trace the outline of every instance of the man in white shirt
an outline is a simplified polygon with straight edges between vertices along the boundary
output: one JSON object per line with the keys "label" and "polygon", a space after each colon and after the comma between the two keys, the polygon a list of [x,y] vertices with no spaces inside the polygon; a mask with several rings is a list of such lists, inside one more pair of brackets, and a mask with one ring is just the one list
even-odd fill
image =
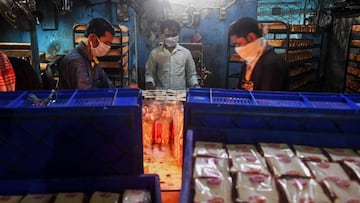
{"label": "man in white shirt", "polygon": [[163,43],[152,50],[147,61],[145,75],[146,89],[161,89],[184,90],[189,87],[200,87],[198,82],[195,64],[190,51],[184,47],[183,47],[178,44],[180,27],[179,23],[173,20],[166,20],[161,23],[160,28],[163,39]]}

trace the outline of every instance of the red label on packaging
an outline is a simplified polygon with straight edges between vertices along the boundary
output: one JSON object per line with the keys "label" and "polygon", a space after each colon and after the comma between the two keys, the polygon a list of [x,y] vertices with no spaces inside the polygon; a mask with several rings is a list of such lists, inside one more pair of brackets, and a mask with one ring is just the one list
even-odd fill
{"label": "red label on packaging", "polygon": [[315,151],[316,148],[315,147],[307,146],[303,146],[302,148],[307,151]]}
{"label": "red label on packaging", "polygon": [[65,197],[69,198],[73,198],[77,196],[77,194],[75,193],[69,193],[65,194]]}
{"label": "red label on packaging", "polygon": [[339,187],[344,189],[349,188],[351,184],[350,183],[349,181],[345,180],[338,180],[335,182],[338,187],[339,185]]}
{"label": "red label on packaging", "polygon": [[265,181],[265,176],[263,175],[251,175],[250,177],[250,181],[256,183],[261,183]]}
{"label": "red label on packaging", "polygon": [[249,197],[249,201],[257,203],[265,203],[266,201],[266,197],[265,197],[261,195],[250,195]]}
{"label": "red label on packaging", "polygon": [[286,172],[286,175],[299,176],[300,176],[300,172],[296,170],[290,170]]}
{"label": "red label on packaging", "polygon": [[353,158],[349,157],[345,157],[341,160],[346,161],[352,162],[355,161]]}
{"label": "red label on packaging", "polygon": [[347,203],[360,203],[360,199],[350,199],[352,200],[348,200]]}
{"label": "red label on packaging", "polygon": [[44,198],[44,195],[40,194],[35,194],[30,196],[32,197],[30,198],[35,199],[40,199]]}
{"label": "red label on packaging", "polygon": [[209,203],[224,203],[224,199],[220,197],[216,197],[210,200],[209,199]]}
{"label": "red label on packaging", "polygon": [[283,156],[285,157],[280,157],[279,160],[280,161],[284,163],[291,163],[292,161],[293,160],[289,157]]}
{"label": "red label on packaging", "polygon": [[345,149],[337,148],[335,148],[334,151],[337,152],[344,153],[345,151]]}
{"label": "red label on packaging", "polygon": [[323,168],[326,169],[330,167],[330,164],[328,163],[323,162],[325,163],[323,163],[319,162],[321,163],[317,163],[317,165],[319,168]]}
{"label": "red label on packaging", "polygon": [[217,178],[209,178],[207,181],[208,184],[211,185],[220,185],[222,181],[221,179]]}
{"label": "red label on packaging", "polygon": [[303,203],[315,203],[315,200],[313,198],[309,197],[304,197],[300,198],[300,201],[298,202]]}
{"label": "red label on packaging", "polygon": [[281,145],[277,143],[270,143],[269,146],[273,148],[280,148]]}
{"label": "red label on packaging", "polygon": [[7,201],[11,199],[11,196],[1,196],[0,200],[5,201]]}
{"label": "red label on packaging", "polygon": [[244,157],[247,162],[255,162],[257,159],[254,155],[250,154],[244,154],[240,156]]}

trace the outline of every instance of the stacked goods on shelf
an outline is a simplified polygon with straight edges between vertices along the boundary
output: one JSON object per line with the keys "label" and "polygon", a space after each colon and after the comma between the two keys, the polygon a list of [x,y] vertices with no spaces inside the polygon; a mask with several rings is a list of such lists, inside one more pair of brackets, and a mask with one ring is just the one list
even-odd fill
{"label": "stacked goods on shelf", "polygon": [[0,195],[53,194],[75,192],[80,192],[89,197],[94,191],[118,193],[125,194],[126,189],[149,190],[153,202],[161,202],[159,177],[154,174],[143,174],[143,152],[141,122],[142,96],[140,89],[124,89],[83,90],[39,91],[5,92],[0,93],[1,130],[0,134],[2,142],[0,149],[0,179]]}
{"label": "stacked goods on shelf", "polygon": [[360,25],[353,25],[350,33],[349,40],[347,57],[346,64],[346,69],[344,87],[344,92],[352,93],[356,93],[360,92]]}

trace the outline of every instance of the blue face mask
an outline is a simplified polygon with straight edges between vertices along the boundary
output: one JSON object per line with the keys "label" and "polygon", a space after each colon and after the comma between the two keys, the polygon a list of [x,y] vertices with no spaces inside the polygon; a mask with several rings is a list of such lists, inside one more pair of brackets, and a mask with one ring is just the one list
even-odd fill
{"label": "blue face mask", "polygon": [[174,36],[176,37],[169,37],[164,39],[164,44],[168,47],[175,47],[177,44],[179,40],[179,35]]}

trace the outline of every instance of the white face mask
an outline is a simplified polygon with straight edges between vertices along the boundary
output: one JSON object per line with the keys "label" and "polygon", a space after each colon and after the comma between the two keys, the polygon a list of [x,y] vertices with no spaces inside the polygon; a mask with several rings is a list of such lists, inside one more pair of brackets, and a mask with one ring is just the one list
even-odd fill
{"label": "white face mask", "polygon": [[263,40],[263,38],[259,38],[253,42],[249,43],[244,46],[239,47],[235,47],[235,52],[242,58],[247,62],[245,63],[250,63],[261,53],[261,49]]}
{"label": "white face mask", "polygon": [[179,41],[179,35],[178,35],[174,37],[172,37],[164,38],[164,44],[168,47],[174,47],[176,46],[178,41]]}
{"label": "white face mask", "polygon": [[97,38],[96,38],[99,43],[98,46],[94,48],[92,43],[90,40],[91,52],[92,54],[97,57],[101,57],[106,55],[109,50],[110,50],[111,46],[106,44],[102,42]]}

